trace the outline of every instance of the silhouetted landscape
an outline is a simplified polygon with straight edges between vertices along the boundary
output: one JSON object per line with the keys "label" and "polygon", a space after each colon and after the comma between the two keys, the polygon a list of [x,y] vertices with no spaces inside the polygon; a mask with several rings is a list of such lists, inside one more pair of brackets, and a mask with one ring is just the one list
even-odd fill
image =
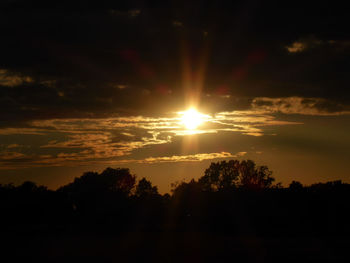
{"label": "silhouetted landscape", "polygon": [[230,160],[212,163],[203,176],[194,181],[173,183],[171,194],[160,195],[156,186],[144,178],[138,179],[125,168],[107,168],[101,173],[87,172],[70,183],[53,191],[29,181],[17,186],[10,184],[0,186],[0,200],[2,235],[6,255],[12,255],[14,259],[43,259],[49,262],[60,262],[73,259],[90,259],[106,261],[137,261],[182,262],[233,261],[238,259],[250,262],[291,262],[300,258],[306,261],[345,259],[350,235],[350,184],[335,181],[304,186],[299,182],[294,181],[286,188],[275,182],[271,171],[265,166],[256,166],[253,161]]}
{"label": "silhouetted landscape", "polygon": [[175,262],[279,262],[350,262],[350,176],[349,172],[350,148],[350,46],[349,9],[345,1],[183,0],[0,0],[0,262],[60,262]]}

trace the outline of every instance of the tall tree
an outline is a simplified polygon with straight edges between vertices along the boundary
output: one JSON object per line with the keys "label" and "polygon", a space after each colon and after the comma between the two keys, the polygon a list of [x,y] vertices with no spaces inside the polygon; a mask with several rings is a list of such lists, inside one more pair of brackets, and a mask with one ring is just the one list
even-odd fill
{"label": "tall tree", "polygon": [[128,195],[135,185],[135,176],[130,173],[129,169],[125,168],[115,168],[117,169],[110,168],[106,168],[102,173],[92,172],[88,172],[84,173],[81,177],[75,178],[74,182],[62,187],[60,190],[65,192],[88,193],[118,192]]}
{"label": "tall tree", "polygon": [[148,196],[158,195],[158,190],[156,186],[152,186],[152,183],[145,178],[142,178],[138,183],[136,187],[135,195],[139,197],[143,197]]}
{"label": "tall tree", "polygon": [[256,166],[255,162],[250,160],[245,161],[231,160],[229,161],[223,161],[215,163],[211,163],[210,167],[205,170],[205,174],[198,181],[204,191],[213,191],[226,190],[231,189],[237,187],[253,189],[260,189],[267,188],[271,187],[275,179],[272,177],[272,173],[267,166]]}
{"label": "tall tree", "polygon": [[275,180],[272,176],[272,171],[269,170],[267,166],[256,166],[255,162],[251,160],[246,160],[248,161],[242,161],[240,164],[240,186],[245,188],[254,189],[260,189],[269,188]]}
{"label": "tall tree", "polygon": [[231,188],[236,186],[237,181],[239,177],[239,166],[240,164],[238,160],[231,160],[229,161],[224,161],[215,163],[211,163],[210,167],[205,170],[205,175],[199,179],[199,183],[205,191],[214,191]]}

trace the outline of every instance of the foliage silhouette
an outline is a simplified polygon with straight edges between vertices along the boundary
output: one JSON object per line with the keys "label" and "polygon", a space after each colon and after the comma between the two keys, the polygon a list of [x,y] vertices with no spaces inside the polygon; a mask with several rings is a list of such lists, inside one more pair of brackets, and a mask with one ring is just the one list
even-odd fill
{"label": "foliage silhouette", "polygon": [[198,180],[198,182],[202,187],[203,191],[213,191],[228,190],[233,189],[239,187],[250,189],[263,189],[271,187],[275,180],[272,176],[272,172],[268,168],[267,166],[259,166],[257,167],[254,161],[249,160],[245,161],[232,160],[228,161],[223,161],[215,163],[211,163],[210,167],[205,170],[205,175]]}
{"label": "foliage silhouette", "polygon": [[303,186],[300,182],[296,181],[293,180],[290,184],[289,187],[290,190],[295,191],[301,191],[303,188]]}
{"label": "foliage silhouette", "polygon": [[159,194],[156,186],[152,186],[152,183],[145,178],[142,178],[138,183],[136,187],[135,195],[138,197],[143,197],[157,195]]}
{"label": "foliage silhouette", "polygon": [[224,233],[232,235],[260,235],[264,236],[275,235],[350,235],[350,217],[347,212],[350,208],[350,185],[339,181],[314,184],[310,186],[304,186],[294,180],[287,189],[274,182],[271,171],[265,166],[258,166],[252,161],[231,160],[213,163],[205,171],[204,175],[198,179],[173,185],[172,194],[160,195],[156,186],[150,181],[142,177],[136,184],[136,177],[126,168],[107,168],[101,173],[87,172],[70,183],[55,191],[49,190],[32,182],[25,182],[21,185],[0,185],[0,211],[2,212],[1,223],[11,229],[36,233],[40,231],[46,233],[60,231],[85,233],[87,231],[99,232],[111,234],[129,231],[188,231]]}
{"label": "foliage silhouette", "polygon": [[125,168],[119,168],[115,169],[111,168],[106,168],[102,173],[92,172],[88,172],[84,173],[81,177],[75,178],[74,182],[67,185],[59,189],[59,191],[68,192],[84,193],[107,192],[119,192],[124,194],[129,195],[135,184],[135,176],[130,174],[129,169]]}

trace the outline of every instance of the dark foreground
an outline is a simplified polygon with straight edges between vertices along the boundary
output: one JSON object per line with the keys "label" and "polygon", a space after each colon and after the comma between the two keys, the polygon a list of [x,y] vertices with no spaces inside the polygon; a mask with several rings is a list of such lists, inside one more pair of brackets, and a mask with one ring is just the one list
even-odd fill
{"label": "dark foreground", "polygon": [[[317,184],[305,187],[295,181],[287,188],[272,185],[264,170],[252,170],[250,177],[243,177],[240,183],[235,183],[237,178],[228,176],[217,177],[215,173],[205,175],[201,180],[178,184],[170,195],[160,195],[150,182],[142,178],[135,188],[135,179],[129,174],[128,170],[107,168],[103,173],[87,173],[70,184],[56,191],[52,191],[29,182],[17,187],[10,185],[0,186],[0,208],[1,244],[0,262],[88,262],[243,262],[350,262],[350,185],[337,181]],[[264,180],[256,181],[259,175]]]}
{"label": "dark foreground", "polygon": [[348,237],[269,237],[247,236],[233,236],[222,234],[215,234],[195,232],[175,233],[129,232],[118,235],[100,235],[92,234],[70,235],[40,236],[2,236],[4,243],[2,247],[2,262],[27,262],[32,259],[36,262],[82,262],[86,261],[93,262],[232,262],[236,261],[245,262],[345,262],[349,259],[350,243]]}

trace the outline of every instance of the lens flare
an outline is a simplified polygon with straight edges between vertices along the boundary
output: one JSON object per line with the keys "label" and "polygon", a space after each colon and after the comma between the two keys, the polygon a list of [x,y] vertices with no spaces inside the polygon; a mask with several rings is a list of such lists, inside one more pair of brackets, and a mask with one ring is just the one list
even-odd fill
{"label": "lens flare", "polygon": [[181,124],[185,126],[187,130],[193,130],[197,129],[197,127],[205,122],[210,116],[203,114],[199,112],[194,108],[191,108],[186,111],[178,113],[181,115]]}

